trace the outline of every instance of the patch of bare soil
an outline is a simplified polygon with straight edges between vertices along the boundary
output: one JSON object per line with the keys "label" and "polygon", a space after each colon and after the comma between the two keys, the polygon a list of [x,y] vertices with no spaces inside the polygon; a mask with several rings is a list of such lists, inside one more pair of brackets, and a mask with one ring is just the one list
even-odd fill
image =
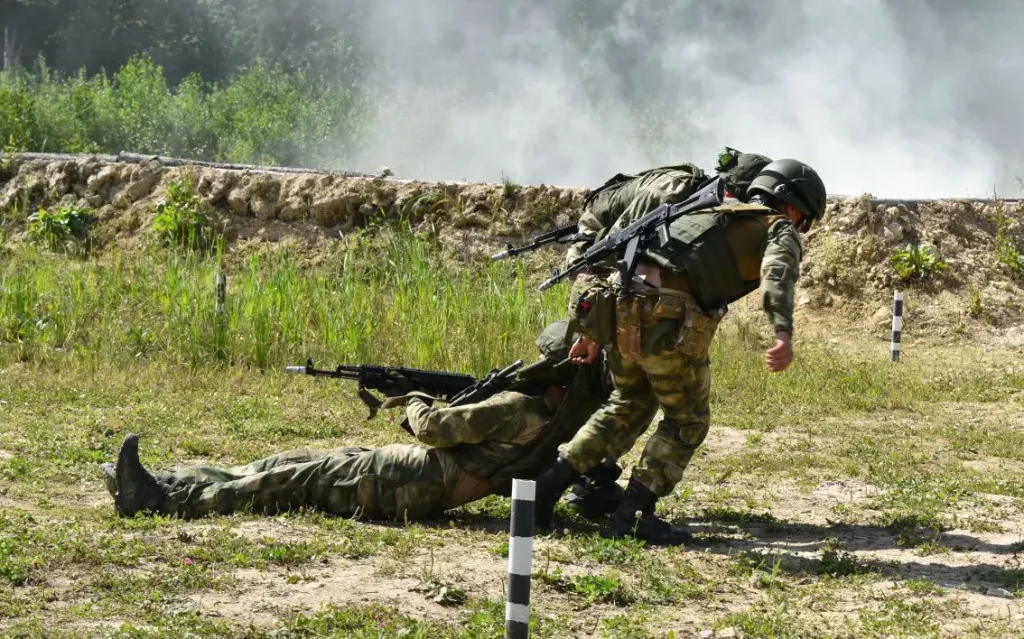
{"label": "patch of bare soil", "polygon": [[[355,604],[385,603],[414,618],[452,621],[458,617],[461,608],[441,606],[413,589],[431,577],[461,588],[470,596],[486,598],[502,598],[508,569],[505,561],[479,548],[446,544],[444,553],[422,554],[404,563],[401,570],[383,569],[381,559],[333,561],[329,566],[297,571],[302,576],[295,578],[296,571],[246,569],[232,573],[239,585],[239,593],[200,593],[191,598],[208,614],[221,616],[245,623],[267,626],[274,625],[283,616],[294,613],[314,613],[326,606],[343,606]],[[258,522],[247,522],[255,524],[249,528],[259,528]]]}

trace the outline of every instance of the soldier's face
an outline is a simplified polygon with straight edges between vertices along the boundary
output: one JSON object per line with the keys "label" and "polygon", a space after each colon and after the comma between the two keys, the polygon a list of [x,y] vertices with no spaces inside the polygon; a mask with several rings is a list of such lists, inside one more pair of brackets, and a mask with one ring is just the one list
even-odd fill
{"label": "soldier's face", "polygon": [[783,214],[786,215],[800,232],[806,232],[810,228],[809,220],[805,221],[802,213],[794,206],[787,204],[783,206]]}

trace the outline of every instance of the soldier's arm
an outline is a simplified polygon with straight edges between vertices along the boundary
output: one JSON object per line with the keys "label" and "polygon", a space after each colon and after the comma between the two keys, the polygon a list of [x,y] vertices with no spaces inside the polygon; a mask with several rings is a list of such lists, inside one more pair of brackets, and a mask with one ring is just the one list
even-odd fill
{"label": "soldier's arm", "polygon": [[776,333],[783,332],[793,335],[793,314],[796,282],[799,276],[802,249],[796,228],[789,220],[781,219],[774,222],[768,229],[766,245],[761,264],[761,292],[763,308]]}
{"label": "soldier's arm", "polygon": [[406,407],[406,414],[409,424],[417,438],[426,445],[440,448],[453,446],[464,443],[475,444],[490,438],[500,437],[503,433],[518,426],[519,412],[518,399],[520,395],[516,393],[505,392],[496,395],[482,402],[456,407],[434,407],[427,405],[421,398],[413,398]]}
{"label": "soldier's arm", "polygon": [[616,220],[606,218],[611,217],[606,215],[602,216],[596,215],[588,208],[583,211],[578,221],[578,234],[586,237],[588,241],[582,241],[574,243],[570,246],[567,252],[565,265],[570,264],[582,254],[593,240],[603,231],[613,224]]}

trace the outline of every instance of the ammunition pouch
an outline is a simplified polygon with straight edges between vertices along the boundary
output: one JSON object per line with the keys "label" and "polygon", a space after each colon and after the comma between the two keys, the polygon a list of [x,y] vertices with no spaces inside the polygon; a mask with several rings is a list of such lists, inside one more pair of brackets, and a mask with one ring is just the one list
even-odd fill
{"label": "ammunition pouch", "polygon": [[727,311],[727,306],[720,306],[710,313],[703,311],[692,297],[688,296],[685,299],[685,314],[676,341],[676,348],[684,355],[691,358],[702,360],[708,357],[711,344],[718,326]]}
{"label": "ammunition pouch", "polygon": [[[661,288],[647,293],[618,299],[617,309],[616,344],[620,356],[634,362],[662,348],[675,348],[687,357],[698,359],[707,358],[714,335],[721,320],[727,311],[727,306],[722,306],[709,313],[703,310],[697,300],[687,292]],[[667,336],[671,336],[669,340],[661,341]]]}

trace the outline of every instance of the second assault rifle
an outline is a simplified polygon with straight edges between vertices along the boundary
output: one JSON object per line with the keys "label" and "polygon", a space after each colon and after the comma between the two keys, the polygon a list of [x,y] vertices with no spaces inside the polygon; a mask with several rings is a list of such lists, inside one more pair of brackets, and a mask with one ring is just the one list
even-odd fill
{"label": "second assault rifle", "polygon": [[[404,377],[412,385],[413,389],[443,400],[450,406],[457,406],[480,401],[510,386],[515,382],[518,370],[523,364],[522,359],[501,370],[495,369],[479,381],[470,375],[412,368],[369,365],[339,365],[333,370],[323,370],[314,368],[312,360],[308,358],[305,366],[287,366],[285,372],[315,376],[358,380],[358,396],[370,410],[370,418],[374,416],[383,402],[372,394],[371,390],[388,393],[400,390],[396,376]],[[404,420],[400,425],[411,434],[415,434]]]}
{"label": "second assault rifle", "polygon": [[560,281],[601,263],[608,258],[621,252],[622,256],[617,265],[624,286],[630,286],[636,269],[639,251],[656,239],[663,245],[669,242],[668,225],[677,218],[696,211],[713,207],[723,203],[725,192],[725,182],[719,178],[712,181],[681,202],[674,204],[664,204],[647,213],[624,228],[611,232],[603,238],[589,246],[587,250],[560,273],[555,274],[539,286],[537,290],[544,291]]}
{"label": "second assault rifle", "polygon": [[525,245],[521,247],[515,247],[509,242],[506,249],[491,256],[491,260],[498,260],[528,252],[553,243],[570,243],[587,239],[587,237],[579,234],[578,225],[574,223],[560,227],[548,232],[540,234],[534,237]]}

